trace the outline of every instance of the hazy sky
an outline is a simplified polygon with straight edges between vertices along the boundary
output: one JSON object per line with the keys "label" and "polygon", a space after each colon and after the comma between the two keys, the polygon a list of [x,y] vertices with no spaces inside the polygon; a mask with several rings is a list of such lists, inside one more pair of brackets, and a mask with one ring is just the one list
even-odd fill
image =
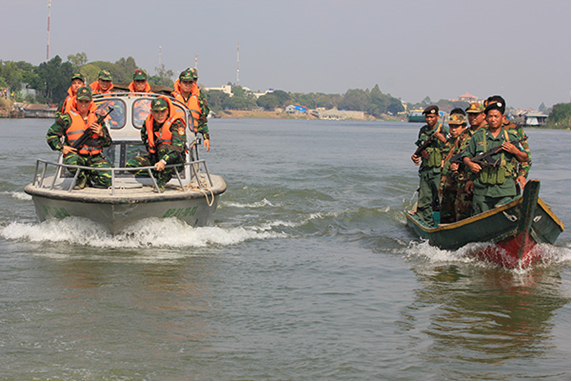
{"label": "hazy sky", "polygon": [[[65,61],[68,55],[85,51],[89,61],[115,61],[132,56],[140,67],[153,74],[159,63],[159,47],[162,46],[162,63],[177,74],[187,67],[194,67],[195,54],[198,54],[199,82],[208,87],[220,86],[237,80],[237,44],[240,43],[240,84],[255,91],[271,88],[292,92],[344,93],[349,89],[369,89],[378,84],[382,92],[409,102],[418,102],[429,96],[433,101],[455,98],[467,92],[482,98],[495,94],[502,94],[510,106],[536,109],[543,101],[547,107],[560,102],[570,102],[571,86],[571,0],[328,0],[82,0],[52,0],[51,13],[50,58],[58,54]],[[27,62],[37,65],[46,60],[48,0],[0,0],[0,59]]]}

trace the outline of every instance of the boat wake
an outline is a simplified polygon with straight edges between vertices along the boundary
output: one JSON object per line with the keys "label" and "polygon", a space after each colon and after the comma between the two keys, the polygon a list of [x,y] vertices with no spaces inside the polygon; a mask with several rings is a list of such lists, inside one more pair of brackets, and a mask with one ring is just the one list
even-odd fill
{"label": "boat wake", "polygon": [[[410,242],[404,250],[406,257],[410,259],[420,259],[426,262],[437,265],[450,264],[471,264],[484,267],[500,267],[500,266],[475,257],[475,254],[484,251],[485,249],[503,251],[500,247],[493,246],[489,248],[490,243],[471,243],[457,250],[443,250],[430,245],[427,240],[419,242]],[[558,247],[548,244],[537,244],[534,250],[539,252],[538,254],[540,259],[533,267],[549,266],[557,264],[563,264],[570,263],[571,259],[571,248]],[[526,271],[522,268],[516,268],[512,271],[519,272]]]}
{"label": "boat wake", "polygon": [[0,193],[3,193],[1,194],[9,195],[13,198],[19,200],[32,200],[32,197],[29,195],[23,192],[9,191],[5,191]]}
{"label": "boat wake", "polygon": [[75,217],[71,217],[61,220],[51,220],[36,224],[30,224],[13,222],[4,227],[0,227],[0,236],[10,240],[20,240],[35,243],[49,242],[60,243],[67,243],[75,245],[86,245],[99,248],[179,248],[192,247],[197,248],[211,246],[225,246],[237,244],[250,240],[262,240],[285,236],[285,234],[271,231],[266,227],[192,227],[181,221],[174,218],[168,219],[151,218],[139,221],[118,234],[112,235],[102,228],[88,220]]}

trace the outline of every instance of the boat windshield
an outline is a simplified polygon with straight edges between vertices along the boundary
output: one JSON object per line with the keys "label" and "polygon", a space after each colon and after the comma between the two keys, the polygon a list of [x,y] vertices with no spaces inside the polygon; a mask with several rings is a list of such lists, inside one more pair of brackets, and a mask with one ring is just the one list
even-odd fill
{"label": "boat windshield", "polygon": [[[126,167],[126,163],[131,159],[137,156],[142,155],[147,155],[147,151],[141,141],[120,141],[118,142],[113,142],[112,145],[104,149],[104,155],[108,162],[111,167],[117,168],[122,167]],[[124,174],[118,173],[118,175],[127,175],[126,173]]]}
{"label": "boat windshield", "polygon": [[[141,98],[136,100],[133,104],[133,126],[139,129],[141,129],[147,117],[150,113],[150,107],[152,99],[148,98]],[[177,114],[179,114],[185,121],[187,121],[185,112],[182,106],[177,103],[173,103]]]}
{"label": "boat windshield", "polygon": [[114,108],[111,112],[105,119],[107,126],[112,129],[120,129],[124,127],[126,122],[125,109],[126,111],[125,101],[117,99],[107,100],[105,98],[96,100],[94,101],[99,109],[106,113],[110,108]]}

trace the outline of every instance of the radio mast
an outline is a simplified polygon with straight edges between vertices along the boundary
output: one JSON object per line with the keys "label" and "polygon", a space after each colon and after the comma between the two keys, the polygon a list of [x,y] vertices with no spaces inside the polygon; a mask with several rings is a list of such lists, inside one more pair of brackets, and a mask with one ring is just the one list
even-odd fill
{"label": "radio mast", "polygon": [[160,45],[159,47],[158,55],[159,61],[159,68],[161,67],[162,63],[162,49],[161,51],[162,47]]}
{"label": "radio mast", "polygon": [[198,69],[198,54],[195,54],[195,69]]}
{"label": "radio mast", "polygon": [[51,9],[51,0],[48,0],[48,12],[47,31],[47,50],[46,61],[50,60],[49,59],[49,55],[50,39],[50,27]]}
{"label": "radio mast", "polygon": [[239,85],[239,43],[238,41],[237,48],[237,79],[236,84]]}

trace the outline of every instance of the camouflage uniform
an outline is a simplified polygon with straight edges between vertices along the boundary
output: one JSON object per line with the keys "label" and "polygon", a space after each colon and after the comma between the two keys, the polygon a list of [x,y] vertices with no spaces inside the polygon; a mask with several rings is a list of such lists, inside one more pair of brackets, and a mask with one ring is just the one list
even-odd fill
{"label": "camouflage uniform", "polygon": [[[49,129],[46,137],[48,145],[54,150],[61,151],[64,146],[71,146],[66,135],[66,131],[72,125],[72,118],[68,112],[60,115]],[[110,167],[102,152],[94,155],[84,155],[77,153],[69,153],[63,157],[63,164],[100,168]],[[80,170],[78,177],[77,184],[86,186],[90,179],[95,185],[108,188],[111,184],[111,171],[88,171]],[[103,136],[98,138],[98,143],[102,148],[109,147],[112,142],[107,126],[103,122]],[[69,168],[69,170],[74,176],[77,170]],[[79,91],[87,88],[79,88]],[[93,112],[91,109],[89,113]]]}
{"label": "camouflage uniform", "polygon": [[[465,187],[471,175],[470,171],[465,166],[461,160],[457,174],[457,194],[455,202],[456,220],[458,221],[470,217],[473,203],[473,194],[465,192]],[[478,126],[475,131],[471,125],[469,128],[465,129],[459,138],[458,147],[455,152],[454,155],[465,151],[471,139],[480,128]],[[485,108],[483,104],[479,102],[474,102],[466,109],[466,113],[484,113]]]}
{"label": "camouflage uniform", "polygon": [[[449,135],[443,151],[443,159],[439,192],[441,197],[440,212],[440,222],[444,224],[456,222],[456,216],[455,203],[457,195],[458,179],[456,176],[457,172],[453,172],[450,168],[451,163],[450,159],[458,149],[459,137],[453,137]],[[460,114],[452,114],[449,121],[449,125],[466,125],[466,120],[464,115]]]}
{"label": "camouflage uniform", "polygon": [[[433,216],[433,212],[438,210],[439,198],[438,189],[439,191],[441,163],[442,158],[441,151],[444,147],[444,143],[438,139],[433,139],[430,145],[427,149],[428,158],[421,157],[421,162],[419,170],[420,183],[419,186],[419,193],[417,207],[417,215],[427,226],[433,227],[435,223]],[[438,122],[432,130],[427,124],[421,127],[416,145],[420,147],[434,134],[439,131],[446,136],[448,130]],[[438,108],[434,107],[428,107],[424,113],[438,113]],[[428,109],[434,110],[432,112]]]}
{"label": "camouflage uniform", "polygon": [[[183,154],[185,150],[186,141],[185,128],[185,123],[180,119],[176,119],[170,127],[170,130],[172,135],[171,144],[158,143],[157,153],[152,154],[150,149],[148,133],[144,123],[141,129],[141,139],[150,154],[138,156],[129,160],[126,164],[126,167],[140,167],[153,166],[162,159],[166,165],[170,165],[184,162],[184,158]],[[157,180],[157,184],[161,190],[164,190],[165,184],[172,178],[175,173],[174,168],[167,168],[162,171],[152,171],[153,175]],[[163,125],[153,121],[153,132],[158,133]],[[147,169],[133,173],[138,176],[149,176]],[[152,105],[155,105],[156,101],[163,99],[159,98],[154,100]],[[152,119],[152,113],[147,117]]]}
{"label": "camouflage uniform", "polygon": [[[210,139],[209,130],[207,124],[210,111],[206,97],[203,93],[199,87],[199,92],[198,101],[200,109],[200,115],[197,120],[198,121],[197,132],[202,134],[203,139]],[[194,68],[189,68],[184,71],[180,73],[179,78],[175,85],[175,90],[170,95],[187,105],[188,97],[186,100],[179,91],[177,84],[178,82],[184,80],[191,80],[195,81],[195,85],[198,86],[197,82],[198,78],[198,71]]]}

